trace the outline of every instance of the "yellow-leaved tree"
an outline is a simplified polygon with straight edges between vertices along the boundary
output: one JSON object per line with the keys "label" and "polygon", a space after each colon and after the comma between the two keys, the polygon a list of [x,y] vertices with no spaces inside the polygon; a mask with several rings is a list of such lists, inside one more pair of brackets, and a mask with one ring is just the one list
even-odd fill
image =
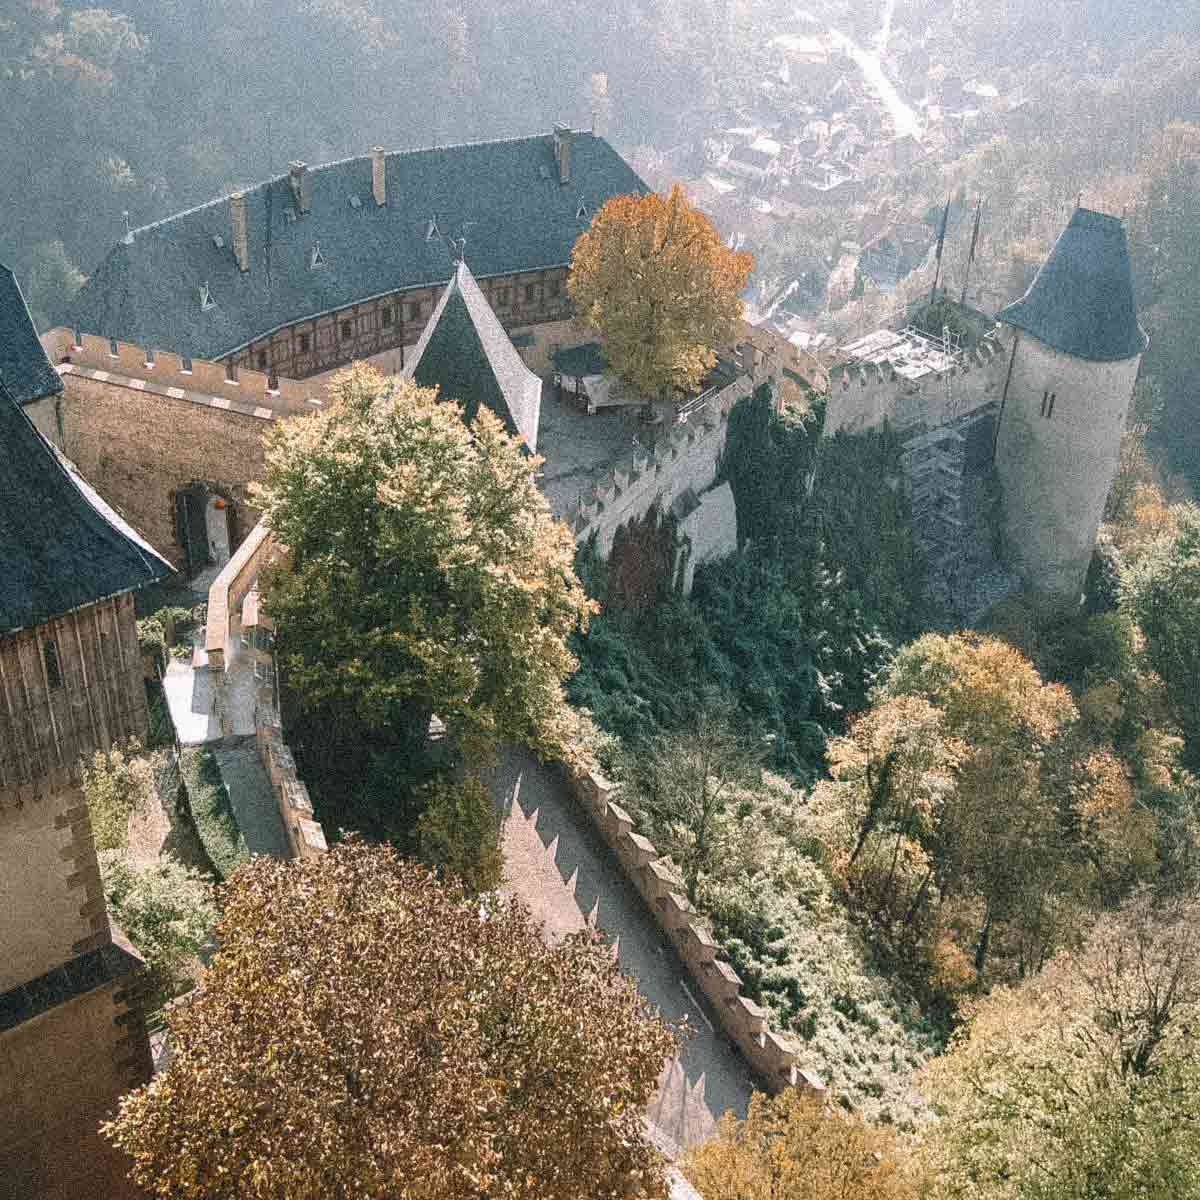
{"label": "yellow-leaved tree", "polygon": [[216,938],[221,947],[194,998],[169,1014],[172,1061],[152,1082],[125,1097],[105,1133],[131,1158],[132,1178],[154,1196],[211,1200],[342,1200],[348,1198],[563,1200],[666,1195],[662,1161],[643,1136],[643,1113],[666,1059],[675,1053],[675,1036],[648,1008],[601,941],[583,933],[550,947],[518,901],[496,902],[487,909],[392,850],[348,839],[315,860],[284,862],[257,856],[226,884]]}
{"label": "yellow-leaved tree", "polygon": [[733,342],[742,304],[740,298],[754,265],[751,254],[729,250],[708,218],[692,207],[677,184],[666,198],[658,194],[614,196],[601,207],[588,230],[574,244],[568,288],[580,321],[600,336],[615,373],[649,399],[667,399],[672,389],[695,391],[716,360],[718,348]]}

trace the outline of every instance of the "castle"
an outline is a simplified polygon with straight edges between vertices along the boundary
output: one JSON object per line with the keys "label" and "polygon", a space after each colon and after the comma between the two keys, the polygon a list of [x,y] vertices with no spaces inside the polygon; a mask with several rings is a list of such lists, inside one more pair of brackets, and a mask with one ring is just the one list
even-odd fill
{"label": "castle", "polygon": [[[689,550],[688,567],[736,548],[736,520],[729,486],[719,481],[728,409],[757,386],[792,372],[759,331],[731,349],[700,393],[677,406],[662,434],[646,446],[622,425],[543,394],[554,355],[585,340],[571,322],[564,284],[573,241],[607,197],[645,187],[603,139],[557,126],[550,136],[354,159],[312,171],[297,162],[286,176],[125,235],[39,347],[12,277],[0,273],[0,481],[8,515],[0,520],[0,952],[0,1085],[10,1119],[0,1146],[0,1181],[25,1196],[69,1195],[86,1172],[111,1161],[93,1130],[117,1093],[145,1078],[150,1066],[136,993],[122,986],[137,961],[107,925],[77,761],[147,726],[131,594],[171,571],[151,546],[189,573],[228,562],[227,613],[210,608],[210,665],[223,671],[246,622],[258,559],[267,546],[246,488],[262,474],[262,438],[273,422],[320,406],[327,372],[361,358],[494,412],[546,460],[542,483],[554,511],[606,554],[619,527],[657,505],[673,508]],[[808,374],[804,386],[825,392],[825,434],[890,424],[904,439],[905,477],[927,559],[961,575],[972,573],[963,488],[995,466],[1006,568],[1032,589],[1077,600],[1117,459],[1145,338],[1137,323],[1124,230],[1117,218],[1079,208],[1026,295],[989,319],[967,350],[904,331],[882,331],[850,345],[827,375]],[[277,731],[257,729],[297,853],[320,853],[321,839]],[[209,535],[214,499],[228,518],[221,545]],[[59,1087],[40,1087],[44,1064],[53,1063]],[[755,1046],[770,1037],[753,1012]],[[795,1055],[779,1049],[790,1079]]]}

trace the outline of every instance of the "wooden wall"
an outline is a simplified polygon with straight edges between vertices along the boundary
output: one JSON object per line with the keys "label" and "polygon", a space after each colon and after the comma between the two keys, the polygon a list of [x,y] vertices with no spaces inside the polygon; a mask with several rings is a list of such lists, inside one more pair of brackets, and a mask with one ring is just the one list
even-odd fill
{"label": "wooden wall", "polygon": [[[415,345],[441,296],[445,285],[402,290],[309,320],[299,322],[255,341],[229,358],[236,366],[292,379],[303,379],[389,350]],[[566,288],[567,268],[550,269],[477,280],[506,329],[562,320],[571,315]]]}
{"label": "wooden wall", "polygon": [[145,737],[148,718],[131,592],[80,609],[31,629],[0,637],[0,808],[45,796],[67,785],[82,758],[131,736]]}

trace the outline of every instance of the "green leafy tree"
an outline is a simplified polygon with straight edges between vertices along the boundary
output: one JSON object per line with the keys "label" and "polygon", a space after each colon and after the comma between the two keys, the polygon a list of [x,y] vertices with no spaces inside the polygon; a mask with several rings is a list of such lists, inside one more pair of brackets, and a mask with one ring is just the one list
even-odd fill
{"label": "green leafy tree", "polygon": [[224,886],[217,953],[195,997],[169,1014],[173,1060],[152,1082],[125,1097],[106,1134],[131,1157],[132,1179],[155,1196],[212,1200],[341,1200],[345,1197],[468,1200],[491,1195],[523,1200],[618,1199],[639,1182],[646,1197],[666,1196],[662,1162],[643,1136],[643,1113],[676,1039],[647,1008],[599,938],[581,933],[551,948],[517,901],[482,907],[392,850],[349,839],[315,860],[283,862],[257,856]]}
{"label": "green leafy tree", "polygon": [[923,1140],[922,1153],[936,1200],[1194,1200],[1200,1193],[1200,1125],[1196,1112],[1200,1075],[1195,1032],[1200,1010],[1200,961],[1195,900],[1162,908],[1141,900],[1119,914],[1103,918],[1084,949],[1061,957],[1040,975],[1016,988],[1002,988],[972,1007],[948,1054],[926,1066],[922,1085],[942,1116]]}
{"label": "green leafy tree", "polygon": [[217,918],[212,888],[204,877],[168,856],[142,870],[132,868],[118,851],[101,851],[100,862],[106,900],[111,918],[144,957],[152,986],[150,1005],[154,1008],[191,987],[197,965],[197,956],[208,941]]}
{"label": "green leafy tree", "polygon": [[691,207],[678,184],[666,198],[656,194],[620,196],[608,200],[574,246],[568,288],[580,320],[602,337],[609,360],[616,372],[647,399],[667,399],[672,390],[695,391],[716,360],[716,350],[733,342],[742,307],[740,298],[754,265],[751,255],[730,251],[706,216]]}
{"label": "green leafy tree", "polygon": [[586,621],[593,610],[573,572],[574,543],[568,528],[554,518],[536,483],[536,464],[490,412],[481,411],[469,429],[457,404],[440,402],[436,393],[359,366],[341,374],[331,386],[331,403],[318,415],[283,423],[270,434],[259,502],[276,538],[291,550],[290,565],[271,574],[264,600],[278,627],[277,654],[304,723],[319,745],[381,749],[398,740],[409,747],[421,745],[432,713],[442,717],[453,745],[472,759],[483,757],[501,740],[523,741],[550,753],[570,743],[574,717],[563,696],[562,680],[576,668],[566,638]]}
{"label": "green leafy tree", "polygon": [[429,794],[417,823],[420,856],[422,861],[449,876],[459,879],[471,894],[494,890],[502,880],[503,858],[499,847],[500,821],[488,790],[477,777],[468,776],[460,780],[436,779],[429,785]]}
{"label": "green leafy tree", "polygon": [[1200,761],[1200,507],[1189,505],[1176,509],[1177,532],[1147,549],[1122,578],[1122,605],[1140,628],[1144,637],[1146,658],[1165,683],[1169,702],[1188,743],[1188,759],[1194,765]]}

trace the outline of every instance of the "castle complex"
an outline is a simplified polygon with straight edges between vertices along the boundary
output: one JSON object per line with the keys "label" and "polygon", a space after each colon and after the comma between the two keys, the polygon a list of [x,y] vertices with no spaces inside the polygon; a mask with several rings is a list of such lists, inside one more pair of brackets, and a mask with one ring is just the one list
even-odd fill
{"label": "castle complex", "polygon": [[[565,283],[573,242],[607,198],[645,187],[603,138],[558,126],[547,136],[358,158],[312,170],[296,162],[287,175],[127,234],[99,266],[59,325],[37,341],[12,275],[0,273],[0,766],[0,1093],[9,1119],[0,1140],[0,1196],[120,1195],[118,1182],[89,1189],[81,1180],[111,1162],[94,1129],[118,1093],[148,1077],[149,1059],[136,991],[123,985],[138,962],[109,927],[78,772],[79,760],[147,728],[132,593],[171,574],[229,563],[209,614],[209,665],[224,672],[256,614],[255,574],[270,546],[246,490],[263,472],[262,438],[274,422],[320,406],[328,372],[359,359],[441,390],[473,411],[486,406],[543,459],[543,488],[555,513],[606,556],[620,527],[657,506],[673,510],[687,550],[681,578],[686,589],[696,563],[736,549],[736,511],[720,472],[728,410],[761,382],[798,380],[754,335],[729,348],[699,393],[671,407],[655,437],[640,437],[633,419],[577,403],[550,370],[557,354],[585,340],[571,320]],[[1124,230],[1118,219],[1079,208],[1026,295],[997,315],[966,314],[979,327],[966,349],[907,330],[878,332],[844,347],[840,362],[803,386],[825,392],[825,434],[891,425],[904,441],[904,473],[926,562],[954,588],[976,587],[967,614],[993,595],[977,577],[995,567],[997,592],[1017,584],[1077,600],[1113,476],[1145,338],[1137,323]],[[257,728],[295,854],[319,853],[324,845],[277,729]],[[972,523],[973,481],[996,478],[1003,564],[979,564],[970,551],[984,536]],[[779,1080],[794,1080],[795,1054],[773,1043],[756,1006],[742,1005],[739,1032]],[[739,991],[682,915],[671,927],[696,942],[708,989],[732,1006]],[[637,852],[620,809],[597,792],[595,819],[613,825],[611,842],[649,871],[653,847]],[[660,909],[673,881],[664,878],[649,891]],[[211,513],[218,499],[225,531],[214,541]]]}
{"label": "castle complex", "polygon": [[63,385],[44,355],[13,277],[0,272],[0,1106],[6,1117],[0,1137],[0,1197],[125,1196],[120,1157],[100,1140],[98,1122],[110,1114],[119,1094],[149,1078],[151,1058],[134,975],[141,962],[109,924],[86,804],[78,782],[81,761],[147,729],[147,709],[132,592],[171,575],[171,567],[105,504],[36,430],[20,407],[60,393]]}

